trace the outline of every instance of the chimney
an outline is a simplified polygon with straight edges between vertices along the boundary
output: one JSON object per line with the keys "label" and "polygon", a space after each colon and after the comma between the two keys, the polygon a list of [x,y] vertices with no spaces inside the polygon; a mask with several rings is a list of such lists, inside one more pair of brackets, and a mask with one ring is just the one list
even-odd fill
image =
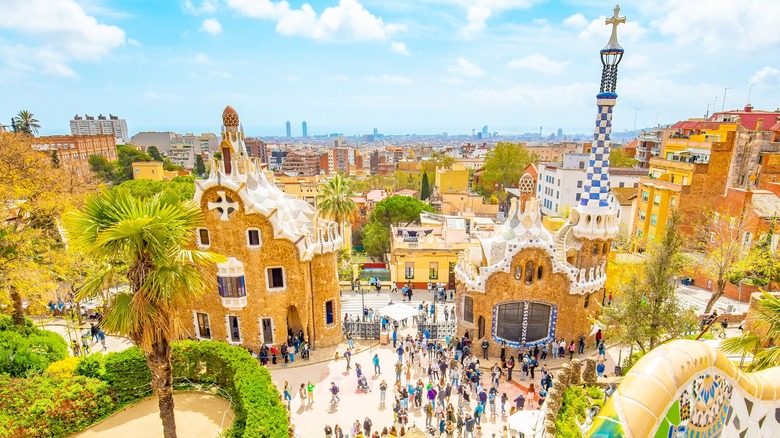
{"label": "chimney", "polygon": [[757,121],[756,126],[756,131],[762,131],[763,129],[763,118],[759,118]]}
{"label": "chimney", "polygon": [[753,106],[751,104],[747,104],[744,108],[744,112],[752,112]]}

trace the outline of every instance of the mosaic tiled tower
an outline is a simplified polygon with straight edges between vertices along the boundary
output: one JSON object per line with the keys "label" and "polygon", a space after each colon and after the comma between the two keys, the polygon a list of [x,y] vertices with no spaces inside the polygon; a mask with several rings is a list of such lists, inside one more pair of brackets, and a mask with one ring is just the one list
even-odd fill
{"label": "mosaic tiled tower", "polygon": [[603,67],[600,88],[597,98],[598,113],[587,173],[580,204],[572,210],[569,222],[573,236],[577,238],[581,245],[580,255],[576,264],[578,268],[588,269],[605,263],[610,244],[618,232],[617,211],[610,207],[608,200],[610,188],[609,182],[610,136],[611,132],[612,110],[616,103],[617,69],[624,52],[617,39],[617,26],[627,20],[619,15],[620,8],[616,5],[613,17],[606,19],[606,24],[612,26],[612,32],[609,42],[600,52]]}

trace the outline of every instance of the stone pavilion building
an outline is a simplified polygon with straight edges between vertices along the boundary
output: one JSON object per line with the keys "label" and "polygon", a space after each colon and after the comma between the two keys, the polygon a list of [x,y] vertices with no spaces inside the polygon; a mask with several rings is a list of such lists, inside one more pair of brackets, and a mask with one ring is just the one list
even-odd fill
{"label": "stone pavilion building", "polygon": [[192,337],[203,340],[220,340],[257,351],[261,344],[278,344],[286,341],[289,333],[298,334],[300,330],[314,347],[336,345],[342,338],[339,288],[336,265],[336,252],[343,243],[336,223],[318,217],[315,209],[307,202],[287,196],[274,184],[272,176],[266,174],[259,159],[248,157],[237,112],[229,106],[224,109],[220,146],[221,160],[212,159],[209,179],[196,181],[195,202],[199,204],[205,216],[205,226],[197,230],[196,247],[224,255],[228,259],[214,268],[214,287],[193,302],[181,316],[184,327],[190,327]]}

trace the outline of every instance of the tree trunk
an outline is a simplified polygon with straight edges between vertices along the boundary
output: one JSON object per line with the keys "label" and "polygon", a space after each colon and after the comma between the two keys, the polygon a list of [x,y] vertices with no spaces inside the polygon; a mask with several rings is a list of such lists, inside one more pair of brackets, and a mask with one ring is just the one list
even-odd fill
{"label": "tree trunk", "polygon": [[13,310],[12,319],[14,324],[18,326],[25,326],[25,318],[22,297],[20,293],[16,289],[12,287],[11,290],[11,297],[13,304]]}
{"label": "tree trunk", "polygon": [[151,385],[154,392],[158,397],[158,401],[160,416],[163,426],[164,438],[176,438],[176,427],[174,415],[174,402],[172,392],[172,375],[171,352],[170,344],[166,341],[159,341],[153,344],[153,349],[151,353],[147,355],[147,361],[151,374]]}
{"label": "tree trunk", "polygon": [[724,294],[726,284],[725,280],[719,280],[717,283],[717,289],[712,293],[711,297],[708,302],[704,312],[706,314],[710,314],[713,308],[716,303]]}

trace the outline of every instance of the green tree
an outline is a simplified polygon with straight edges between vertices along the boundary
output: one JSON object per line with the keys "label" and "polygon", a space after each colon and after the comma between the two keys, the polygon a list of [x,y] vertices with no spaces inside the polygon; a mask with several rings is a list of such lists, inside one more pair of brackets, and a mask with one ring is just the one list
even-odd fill
{"label": "green tree", "polygon": [[610,151],[610,163],[609,163],[611,167],[621,167],[625,168],[632,167],[639,162],[635,159],[626,155],[625,150],[621,147],[613,147]]}
{"label": "green tree", "polygon": [[740,336],[727,339],[721,342],[720,347],[727,354],[753,355],[753,361],[747,366],[748,371],[757,371],[780,366],[780,345],[776,342],[780,335],[780,298],[764,291],[756,306],[756,312],[750,315],[752,326],[750,330],[745,330]]}
{"label": "green tree", "polygon": [[141,151],[130,145],[117,145],[118,166],[119,170],[115,183],[118,184],[125,181],[133,179],[132,162],[148,162],[153,161],[149,155]]}
{"label": "green tree", "polygon": [[129,290],[112,296],[101,324],[107,332],[126,336],[143,350],[152,376],[151,386],[157,396],[165,438],[176,437],[172,388],[171,341],[178,337],[181,329],[177,317],[178,308],[204,291],[209,284],[205,269],[211,263],[222,260],[221,256],[203,251],[188,249],[194,239],[195,228],[203,224],[202,212],[193,201],[183,202],[169,191],[146,199],[137,198],[124,191],[114,193],[104,191],[88,200],[83,210],[67,214],[64,223],[69,241],[75,249],[94,259],[103,269],[87,281],[77,296],[79,300],[99,295],[107,279],[118,274],[117,267],[128,266],[123,273],[129,284]]}
{"label": "green tree", "polygon": [[407,226],[415,222],[419,223],[420,213],[424,211],[430,212],[434,212],[434,208],[416,198],[408,196],[391,196],[377,203],[370,218],[370,222],[378,222],[388,229],[393,225],[400,225]]}
{"label": "green tree", "polygon": [[206,167],[203,159],[201,155],[199,153],[195,158],[195,171],[196,175],[202,178],[205,177],[206,173]]}
{"label": "green tree", "polygon": [[353,194],[351,186],[351,180],[347,177],[337,174],[331,178],[320,183],[320,192],[317,198],[319,212],[324,216],[333,220],[339,224],[339,228],[343,231],[343,227],[344,223],[354,217],[358,210],[357,204],[351,197]]}
{"label": "green tree", "polygon": [[777,281],[780,270],[780,260],[772,249],[772,240],[775,233],[774,229],[775,227],[774,222],[772,222],[767,234],[760,238],[758,242],[746,252],[747,253],[736,262],[730,271],[727,277],[730,282],[734,284],[738,284],[742,281],[754,285],[763,287],[767,286],[773,281]]}
{"label": "green tree", "polygon": [[52,149],[51,160],[51,164],[53,168],[59,168],[60,166],[60,160],[58,156],[58,153],[56,149]]}
{"label": "green tree", "polygon": [[622,285],[613,305],[603,309],[602,322],[607,328],[607,336],[624,345],[637,346],[643,353],[669,340],[679,338],[692,327],[696,327],[695,315],[687,308],[675,294],[673,279],[681,270],[683,262],[681,252],[683,241],[679,233],[680,215],[676,211],[671,214],[662,237],[650,243],[640,275],[632,275],[630,280]]}
{"label": "green tree", "polygon": [[163,162],[164,158],[157,147],[153,145],[151,145],[146,149],[146,153],[152,158],[152,160],[159,162]]}
{"label": "green tree", "polygon": [[389,252],[390,248],[389,232],[388,228],[381,223],[376,221],[374,222],[370,222],[362,228],[362,241],[364,252],[374,260],[380,260]]}
{"label": "green tree", "polygon": [[109,183],[116,183],[120,178],[120,170],[116,164],[107,160],[108,159],[101,155],[89,155],[88,162],[91,170],[99,180]]}
{"label": "green tree", "polygon": [[132,196],[143,199],[147,199],[159,193],[170,192],[182,201],[193,200],[195,190],[194,181],[194,177],[190,176],[176,177],[169,181],[135,180],[126,181],[111,189],[111,192],[128,191]]}
{"label": "green tree", "polygon": [[530,164],[538,160],[538,155],[531,153],[520,143],[500,142],[487,153],[483,168],[484,170],[480,179],[481,189],[483,193],[491,193],[495,192],[498,186],[500,189],[509,187],[517,183],[522,176],[526,167]]}
{"label": "green tree", "polygon": [[12,118],[12,128],[14,132],[32,135],[37,135],[40,128],[39,120],[35,119],[33,113],[27,110],[22,110],[16,116]]}
{"label": "green tree", "polygon": [[424,201],[430,198],[431,190],[429,180],[427,174],[427,172],[424,172],[422,178],[422,182],[420,195],[420,199]]}

